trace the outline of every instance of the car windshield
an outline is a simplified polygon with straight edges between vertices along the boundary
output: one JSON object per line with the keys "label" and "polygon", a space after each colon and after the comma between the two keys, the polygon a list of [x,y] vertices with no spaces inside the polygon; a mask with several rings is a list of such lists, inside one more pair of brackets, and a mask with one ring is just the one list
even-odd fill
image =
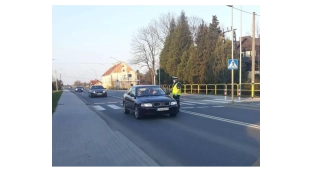
{"label": "car windshield", "polygon": [[83,88],[80,86],[76,87],[79,88]]}
{"label": "car windshield", "polygon": [[102,86],[93,86],[91,87],[92,91],[94,89],[104,89],[104,87]]}
{"label": "car windshield", "polygon": [[159,87],[153,87],[149,86],[151,87],[138,87],[136,90],[136,94],[138,97],[145,96],[160,96],[165,95],[165,92]]}

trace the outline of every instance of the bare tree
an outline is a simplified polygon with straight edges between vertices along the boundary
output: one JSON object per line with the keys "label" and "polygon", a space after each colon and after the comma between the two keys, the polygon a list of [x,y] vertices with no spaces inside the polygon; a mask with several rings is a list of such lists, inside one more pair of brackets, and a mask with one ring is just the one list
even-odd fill
{"label": "bare tree", "polygon": [[175,20],[176,16],[174,13],[168,13],[166,14],[161,14],[158,20],[154,20],[154,26],[156,29],[156,33],[158,37],[158,38],[161,42],[163,45],[165,42],[165,40],[170,31],[170,24],[172,20]]}
{"label": "bare tree", "polygon": [[130,61],[129,63],[138,65],[141,67],[147,67],[149,71],[150,70],[152,70],[151,75],[153,79],[153,84],[157,83],[155,81],[155,77],[156,65],[158,62],[157,56],[159,55],[160,50],[161,46],[161,42],[159,40],[159,36],[155,33],[157,29],[155,26],[155,22],[151,22],[148,27],[146,27],[139,29],[137,33],[133,35],[132,40],[130,44],[131,48],[131,52],[134,56]]}
{"label": "bare tree", "polygon": [[196,37],[199,25],[201,24],[203,20],[201,18],[194,16],[192,16],[188,18],[188,22],[189,26],[192,36],[192,40],[195,42]]}

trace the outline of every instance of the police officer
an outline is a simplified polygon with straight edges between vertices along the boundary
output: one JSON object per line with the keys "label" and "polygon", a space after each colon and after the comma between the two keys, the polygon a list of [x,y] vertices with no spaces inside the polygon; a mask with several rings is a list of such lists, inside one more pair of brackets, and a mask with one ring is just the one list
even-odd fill
{"label": "police officer", "polygon": [[181,83],[177,81],[177,77],[174,76],[172,77],[173,81],[172,92],[173,98],[177,101],[178,107],[179,110],[180,108],[180,101],[181,87]]}

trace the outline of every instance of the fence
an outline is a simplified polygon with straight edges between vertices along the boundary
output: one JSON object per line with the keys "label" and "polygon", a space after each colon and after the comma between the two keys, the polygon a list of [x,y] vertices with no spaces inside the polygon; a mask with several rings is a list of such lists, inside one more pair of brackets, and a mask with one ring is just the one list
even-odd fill
{"label": "fence", "polygon": [[[228,96],[232,94],[231,85],[231,83],[228,84],[183,84],[182,86],[181,93],[194,94],[206,94],[206,95],[210,94],[217,95],[224,95],[224,90],[226,90]],[[248,96],[253,97],[252,94],[254,94],[254,98],[256,96],[260,96],[260,83],[254,83],[254,87],[253,88],[252,83],[242,83],[241,86],[241,96]],[[235,83],[234,83],[234,96],[238,96],[239,84]],[[166,89],[171,89],[173,85],[161,85],[161,87],[168,88]]]}

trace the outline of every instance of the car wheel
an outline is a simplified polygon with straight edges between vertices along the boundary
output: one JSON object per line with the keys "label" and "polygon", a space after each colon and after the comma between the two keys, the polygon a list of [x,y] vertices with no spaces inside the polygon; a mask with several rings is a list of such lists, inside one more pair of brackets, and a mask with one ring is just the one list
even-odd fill
{"label": "car wheel", "polygon": [[139,111],[137,106],[135,106],[135,110],[134,115],[135,113],[135,118],[139,120],[140,119],[142,118],[141,113]]}
{"label": "car wheel", "polygon": [[129,114],[129,110],[127,109],[126,108],[125,103],[123,103],[123,108],[124,114]]}

